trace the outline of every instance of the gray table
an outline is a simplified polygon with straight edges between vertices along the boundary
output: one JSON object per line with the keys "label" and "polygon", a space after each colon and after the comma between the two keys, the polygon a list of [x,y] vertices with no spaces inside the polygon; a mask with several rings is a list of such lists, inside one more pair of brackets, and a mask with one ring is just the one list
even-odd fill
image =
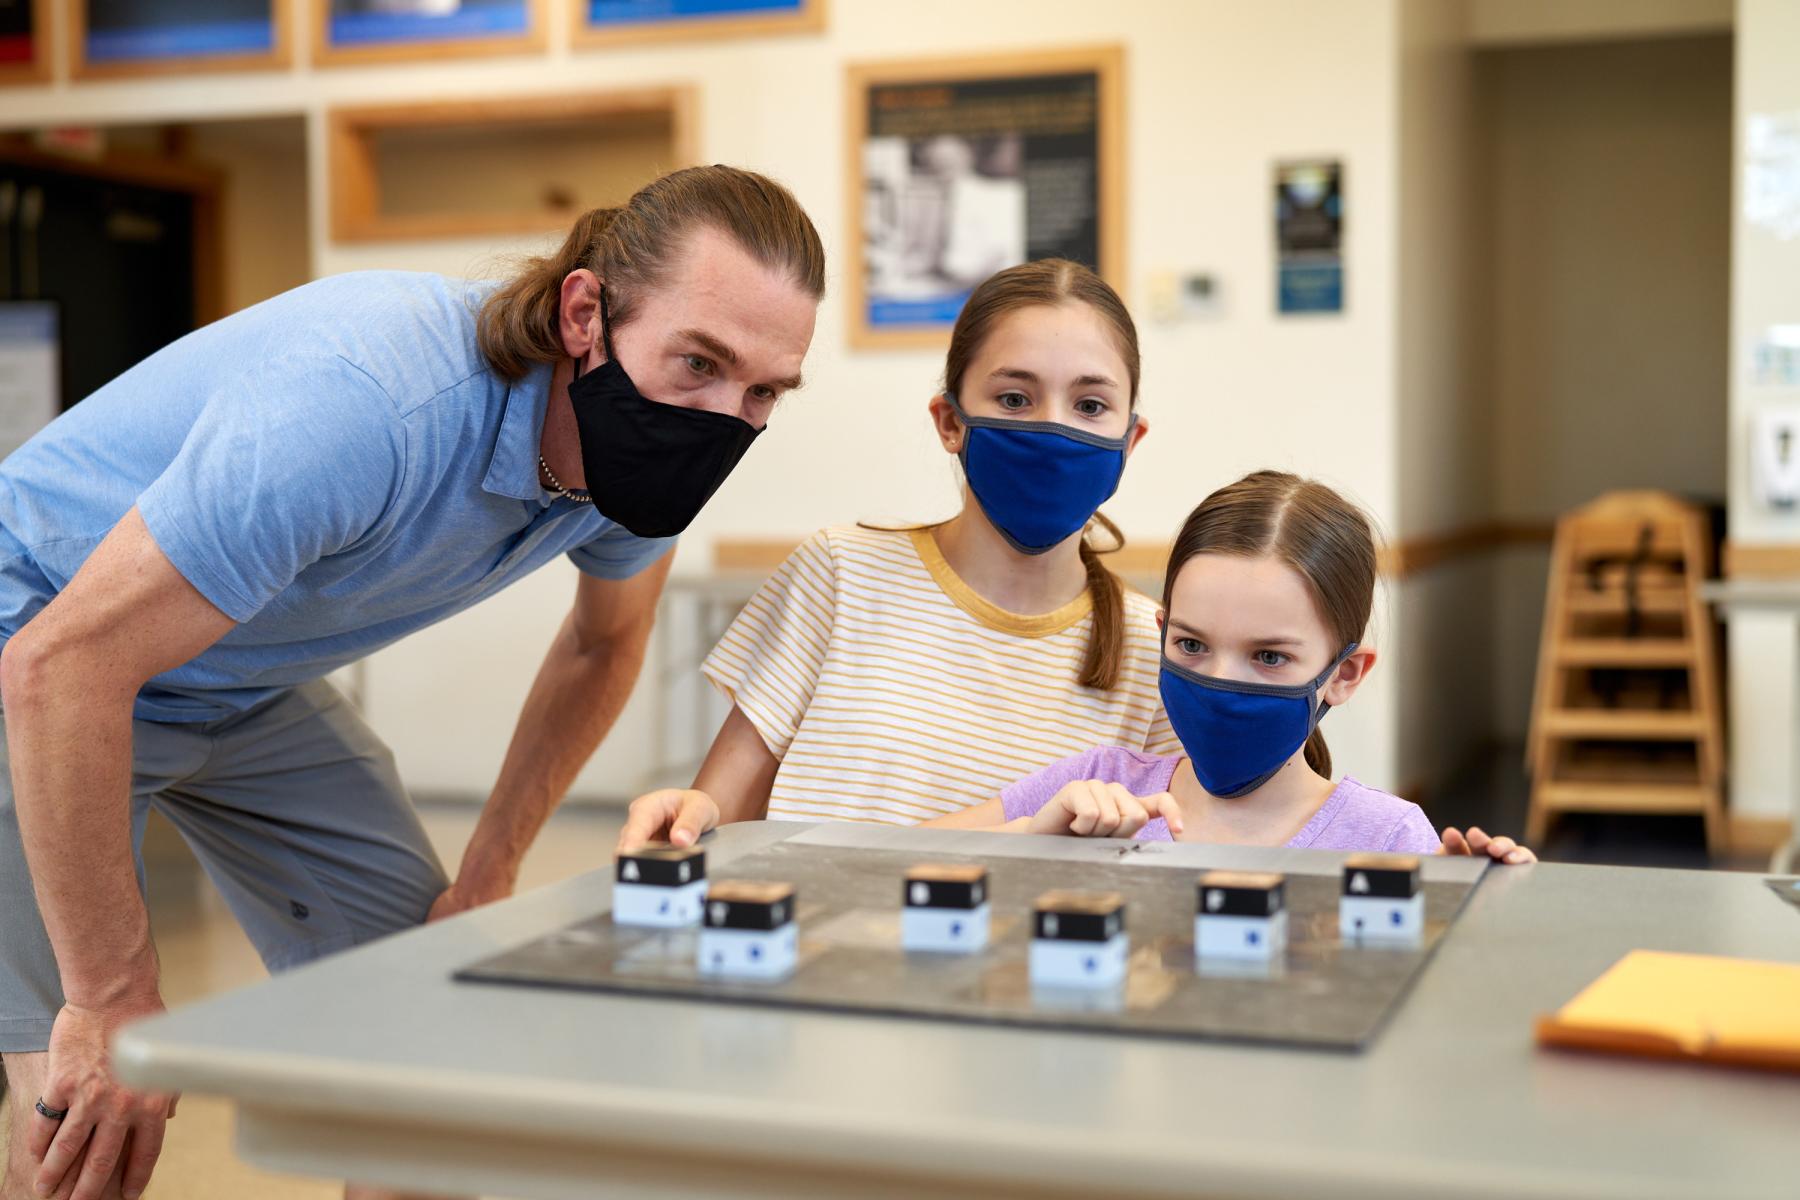
{"label": "gray table", "polygon": [[[1532,1017],[1561,1004],[1628,950],[1641,947],[1800,961],[1800,916],[1752,875],[1546,865],[1491,871],[1391,1024],[1364,1055],[1011,1030],[451,984],[453,968],[606,907],[610,881],[599,871],[162,1016],[123,1032],[115,1048],[122,1076],[136,1085],[222,1095],[239,1104],[238,1151],[264,1168],[510,1197],[1088,1194],[1381,1197],[1707,1197],[1800,1195],[1800,1080],[1788,1076],[1542,1051],[1531,1044]],[[1339,856],[1316,852],[1175,846],[1188,865],[1335,871]],[[894,829],[887,844],[965,852],[984,843],[1026,850],[1024,838]],[[724,829],[712,848],[714,863],[810,827],[768,822]],[[1044,839],[1047,852],[1069,853],[1070,839]]]}

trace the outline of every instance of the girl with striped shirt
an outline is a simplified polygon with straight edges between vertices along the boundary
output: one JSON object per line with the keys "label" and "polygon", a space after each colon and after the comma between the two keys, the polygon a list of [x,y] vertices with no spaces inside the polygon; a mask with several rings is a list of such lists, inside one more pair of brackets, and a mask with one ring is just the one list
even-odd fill
{"label": "girl with striped shirt", "polygon": [[913,824],[963,810],[1040,767],[1098,743],[1168,755],[1179,747],[1158,699],[1156,604],[1125,587],[1101,562],[1097,531],[1118,545],[1118,530],[1096,511],[1116,488],[1127,457],[1149,430],[1137,409],[1139,355],[1135,327],[1119,296],[1093,272],[1073,262],[1046,259],[1002,271],[976,288],[953,329],[942,392],[928,406],[943,448],[960,459],[965,477],[963,509],[942,525],[911,529],[827,528],[801,544],[747,605],[701,669],[734,704],[690,789],[666,789],[636,799],[620,839],[621,849],[663,837],[684,846],[715,824],[766,817]]}

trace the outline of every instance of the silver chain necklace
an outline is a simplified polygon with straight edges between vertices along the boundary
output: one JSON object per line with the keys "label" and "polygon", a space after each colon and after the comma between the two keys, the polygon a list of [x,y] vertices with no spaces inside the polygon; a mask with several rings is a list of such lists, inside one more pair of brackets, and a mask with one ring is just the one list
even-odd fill
{"label": "silver chain necklace", "polygon": [[549,466],[541,452],[539,458],[540,467],[544,475],[549,481],[552,490],[564,498],[577,503],[592,503],[592,496],[586,491],[572,491],[563,486]]}

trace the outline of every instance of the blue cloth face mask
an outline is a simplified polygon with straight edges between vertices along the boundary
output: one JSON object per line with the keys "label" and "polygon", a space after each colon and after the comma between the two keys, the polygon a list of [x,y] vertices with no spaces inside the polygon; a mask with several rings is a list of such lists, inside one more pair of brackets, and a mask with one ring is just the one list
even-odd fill
{"label": "blue cloth face mask", "polygon": [[945,396],[967,431],[959,456],[968,484],[986,516],[1009,545],[1027,555],[1043,554],[1081,530],[1119,485],[1137,415],[1133,413],[1124,437],[1106,438],[1081,429],[1046,421],[974,417],[966,414],[952,393]]}
{"label": "blue cloth face mask", "polygon": [[1167,715],[1203,789],[1215,796],[1235,799],[1264,785],[1305,743],[1330,706],[1317,696],[1341,665],[1359,646],[1352,642],[1312,681],[1296,685],[1276,685],[1206,677],[1170,661],[1166,654],[1167,631],[1158,685]]}

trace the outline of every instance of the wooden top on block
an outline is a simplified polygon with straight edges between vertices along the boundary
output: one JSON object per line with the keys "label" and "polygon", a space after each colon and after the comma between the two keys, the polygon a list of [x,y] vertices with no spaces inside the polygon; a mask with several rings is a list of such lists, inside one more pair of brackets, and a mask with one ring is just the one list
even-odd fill
{"label": "wooden top on block", "polygon": [[620,853],[617,857],[621,859],[630,858],[663,861],[682,861],[704,856],[705,851],[699,846],[677,847],[667,842],[652,842],[631,851]]}
{"label": "wooden top on block", "polygon": [[1123,909],[1125,901],[1119,892],[1099,892],[1068,890],[1054,890],[1040,894],[1035,903],[1035,909],[1039,912],[1053,912],[1063,914],[1078,914],[1107,915]]}
{"label": "wooden top on block", "polygon": [[975,883],[985,879],[988,873],[986,868],[977,864],[949,864],[925,863],[916,865],[908,870],[905,876],[908,882],[947,883]]}
{"label": "wooden top on block", "polygon": [[1203,873],[1198,880],[1199,886],[1244,890],[1269,890],[1283,885],[1286,876],[1273,872],[1243,872],[1214,870]]}
{"label": "wooden top on block", "polygon": [[708,901],[738,904],[772,905],[793,897],[796,889],[792,884],[776,882],[732,881],[719,881],[709,885]]}
{"label": "wooden top on block", "polygon": [[1346,871],[1353,868],[1380,871],[1413,871],[1420,867],[1420,858],[1415,855],[1410,855],[1375,853],[1357,853],[1347,857],[1344,864]]}

